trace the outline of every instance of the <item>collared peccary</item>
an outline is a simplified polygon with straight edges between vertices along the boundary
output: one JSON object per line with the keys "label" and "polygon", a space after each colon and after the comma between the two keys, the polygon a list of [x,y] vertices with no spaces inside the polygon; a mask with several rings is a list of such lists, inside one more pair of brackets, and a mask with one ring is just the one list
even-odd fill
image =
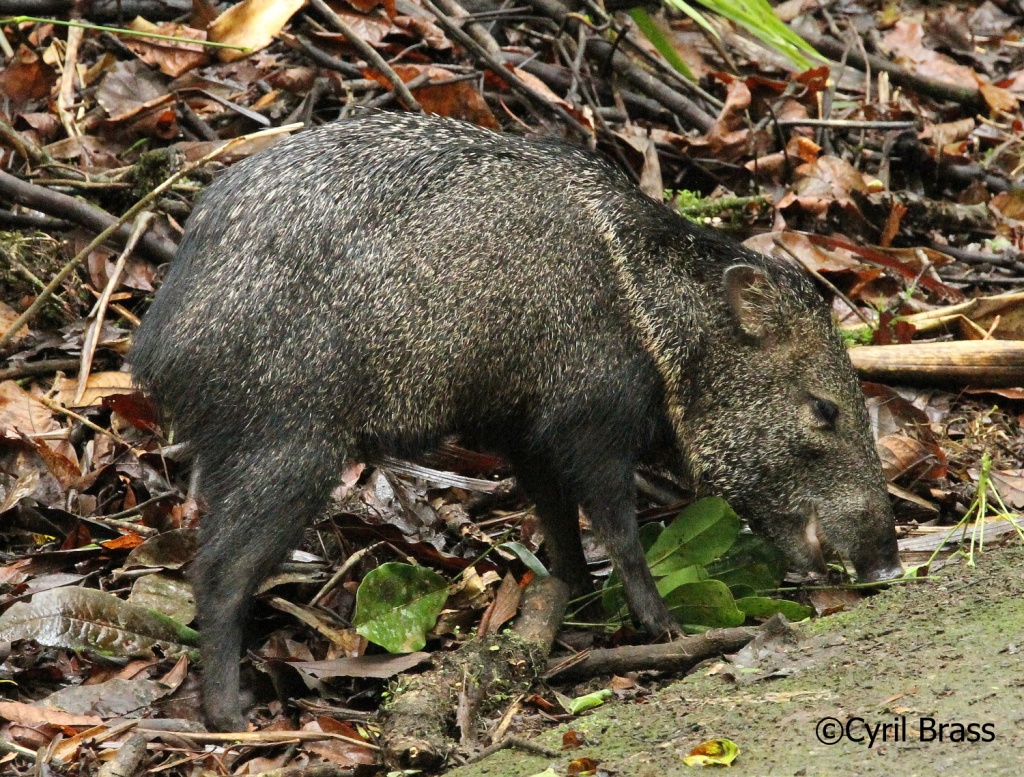
{"label": "collared peccary", "polygon": [[204,708],[211,723],[224,729],[240,726],[238,662],[248,601],[257,585],[298,542],[305,522],[322,511],[346,459],[421,453],[452,433],[507,456],[522,487],[536,503],[553,572],[581,590],[589,581],[579,537],[578,506],[587,514],[621,573],[632,617],[655,635],[676,630],[645,564],[635,520],[634,470],[639,463],[669,457],[702,493],[722,494],[799,569],[821,568],[823,545],[851,559],[860,578],[880,581],[900,574],[893,518],[858,382],[823,299],[799,268],[756,254],[640,194],[620,171],[594,153],[554,140],[526,141],[440,118],[375,114],[306,131],[227,171],[202,195],[165,281],[135,338],[131,359],[135,376],[195,453],[199,492],[208,507],[193,575],[203,638]]}

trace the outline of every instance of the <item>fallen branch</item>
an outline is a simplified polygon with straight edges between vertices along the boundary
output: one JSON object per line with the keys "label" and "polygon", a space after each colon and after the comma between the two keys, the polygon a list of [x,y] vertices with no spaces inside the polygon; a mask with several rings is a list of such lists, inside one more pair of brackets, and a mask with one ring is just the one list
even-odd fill
{"label": "fallen branch", "polygon": [[[540,79],[553,90],[564,96],[572,87],[575,76],[569,68],[545,63],[532,56],[517,52],[504,52],[504,62],[511,64]],[[663,105],[650,98],[629,90],[618,90],[623,102],[629,108],[652,120],[664,119],[669,112]],[[613,89],[606,81],[590,78],[589,83],[601,99],[613,100]]]}
{"label": "fallen branch", "polygon": [[799,34],[821,53],[835,60],[840,60],[845,56],[846,63],[864,72],[869,66],[872,72],[882,71],[888,73],[892,83],[920,94],[973,107],[980,107],[985,103],[977,84],[956,84],[922,76],[907,70],[888,59],[878,55],[868,54],[866,59],[857,49],[828,35],[823,35],[809,29],[800,29]]}
{"label": "fallen branch", "polygon": [[310,0],[310,5],[315,9],[337,29],[365,60],[391,83],[398,97],[408,110],[419,113],[424,111],[409,89],[391,67],[376,50],[360,37],[357,33],[322,0]]}
{"label": "fallen branch", "polygon": [[711,657],[737,651],[761,633],[768,625],[761,627],[739,627],[708,630],[702,634],[683,638],[667,643],[594,650],[584,654],[579,658],[551,660],[545,678],[556,677],[560,680],[579,679],[599,675],[621,674],[638,671],[661,671],[682,672]]}
{"label": "fallen branch", "polygon": [[[657,102],[676,115],[686,124],[706,133],[714,125],[714,118],[705,112],[688,98],[664,84],[661,79],[652,75],[635,64],[613,44],[607,40],[591,37],[586,43],[586,54],[600,64],[607,63],[610,57],[614,70],[639,91]],[[560,0],[528,0],[529,4],[540,13],[553,19],[570,31],[578,30],[579,23]]]}
{"label": "fallen branch", "polygon": [[[24,181],[4,171],[0,171],[0,196],[24,206],[62,220],[71,221],[94,232],[103,232],[118,223],[122,224],[109,237],[115,237],[123,244],[129,239],[131,232],[130,228],[108,213],[77,198]],[[151,260],[163,263],[172,261],[176,250],[172,242],[151,234],[146,234],[140,242],[139,249]]]}
{"label": "fallen branch", "polygon": [[437,6],[449,17],[454,21],[461,23],[465,32],[469,35],[486,51],[491,55],[500,58],[502,54],[501,47],[482,24],[472,19],[468,12],[455,0],[436,0]]}
{"label": "fallen branch", "polygon": [[44,375],[54,375],[57,371],[68,372],[77,372],[81,365],[80,359],[56,359],[33,362],[25,362],[19,365],[0,370],[0,381],[11,380],[18,380],[23,378]]}
{"label": "fallen branch", "polygon": [[864,379],[887,383],[900,383],[938,387],[952,389],[967,386],[975,388],[1000,388],[1024,386],[1024,341],[998,340],[965,341],[860,347],[851,349],[849,353],[854,366]]}
{"label": "fallen branch", "polygon": [[512,71],[508,69],[496,55],[492,54],[458,25],[456,21],[430,0],[422,0],[422,5],[434,15],[439,25],[451,39],[463,47],[470,55],[496,75],[514,91],[524,97],[528,103],[544,113],[557,117],[569,127],[577,132],[582,139],[589,140],[590,134],[589,130],[581,124],[562,106],[549,102],[546,98],[538,94]]}

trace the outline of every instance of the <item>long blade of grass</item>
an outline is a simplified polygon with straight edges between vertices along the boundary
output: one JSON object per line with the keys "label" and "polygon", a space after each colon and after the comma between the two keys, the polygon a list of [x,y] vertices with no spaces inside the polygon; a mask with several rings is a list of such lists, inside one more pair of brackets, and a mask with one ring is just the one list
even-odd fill
{"label": "long blade of grass", "polygon": [[672,45],[663,31],[643,8],[638,7],[630,10],[629,14],[636,24],[638,28],[648,39],[655,48],[676,71],[691,81],[695,81],[696,77]]}

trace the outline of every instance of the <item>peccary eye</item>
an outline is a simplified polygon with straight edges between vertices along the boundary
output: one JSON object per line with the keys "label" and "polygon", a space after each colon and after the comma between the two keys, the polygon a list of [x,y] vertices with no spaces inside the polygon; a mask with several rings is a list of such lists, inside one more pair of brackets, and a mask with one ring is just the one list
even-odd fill
{"label": "peccary eye", "polygon": [[833,401],[817,398],[812,399],[812,406],[815,416],[822,422],[824,426],[830,427],[834,426],[839,414],[839,407]]}

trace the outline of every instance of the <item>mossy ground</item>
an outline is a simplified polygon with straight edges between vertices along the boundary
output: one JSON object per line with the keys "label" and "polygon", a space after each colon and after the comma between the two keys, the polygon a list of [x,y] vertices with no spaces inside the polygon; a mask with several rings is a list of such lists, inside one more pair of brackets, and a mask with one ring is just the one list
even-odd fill
{"label": "mossy ground", "polygon": [[[540,742],[557,748],[566,727],[587,734],[587,745],[552,760],[513,750],[500,752],[473,766],[449,772],[452,777],[528,777],[553,765],[557,774],[565,774],[569,759],[591,757],[616,774],[643,777],[697,774],[701,769],[684,766],[681,758],[704,739],[724,737],[735,741],[743,751],[727,773],[736,777],[877,775],[1024,776],[1024,550],[1017,539],[1008,547],[987,549],[973,570],[960,561],[941,570],[933,580],[898,587],[863,602],[851,611],[819,620],[801,629],[801,639],[773,659],[771,670],[729,681],[722,673],[709,676],[707,663],[688,677],[670,685],[641,704],[615,702],[541,736]],[[856,722],[851,730],[866,741],[823,745],[816,737],[817,722],[828,717],[844,722],[857,716],[872,725],[907,720],[905,737],[890,725],[885,741],[868,746],[864,727]],[[921,718],[940,724],[991,724],[993,742],[950,742],[953,727],[945,728],[943,740],[921,741]]]}

